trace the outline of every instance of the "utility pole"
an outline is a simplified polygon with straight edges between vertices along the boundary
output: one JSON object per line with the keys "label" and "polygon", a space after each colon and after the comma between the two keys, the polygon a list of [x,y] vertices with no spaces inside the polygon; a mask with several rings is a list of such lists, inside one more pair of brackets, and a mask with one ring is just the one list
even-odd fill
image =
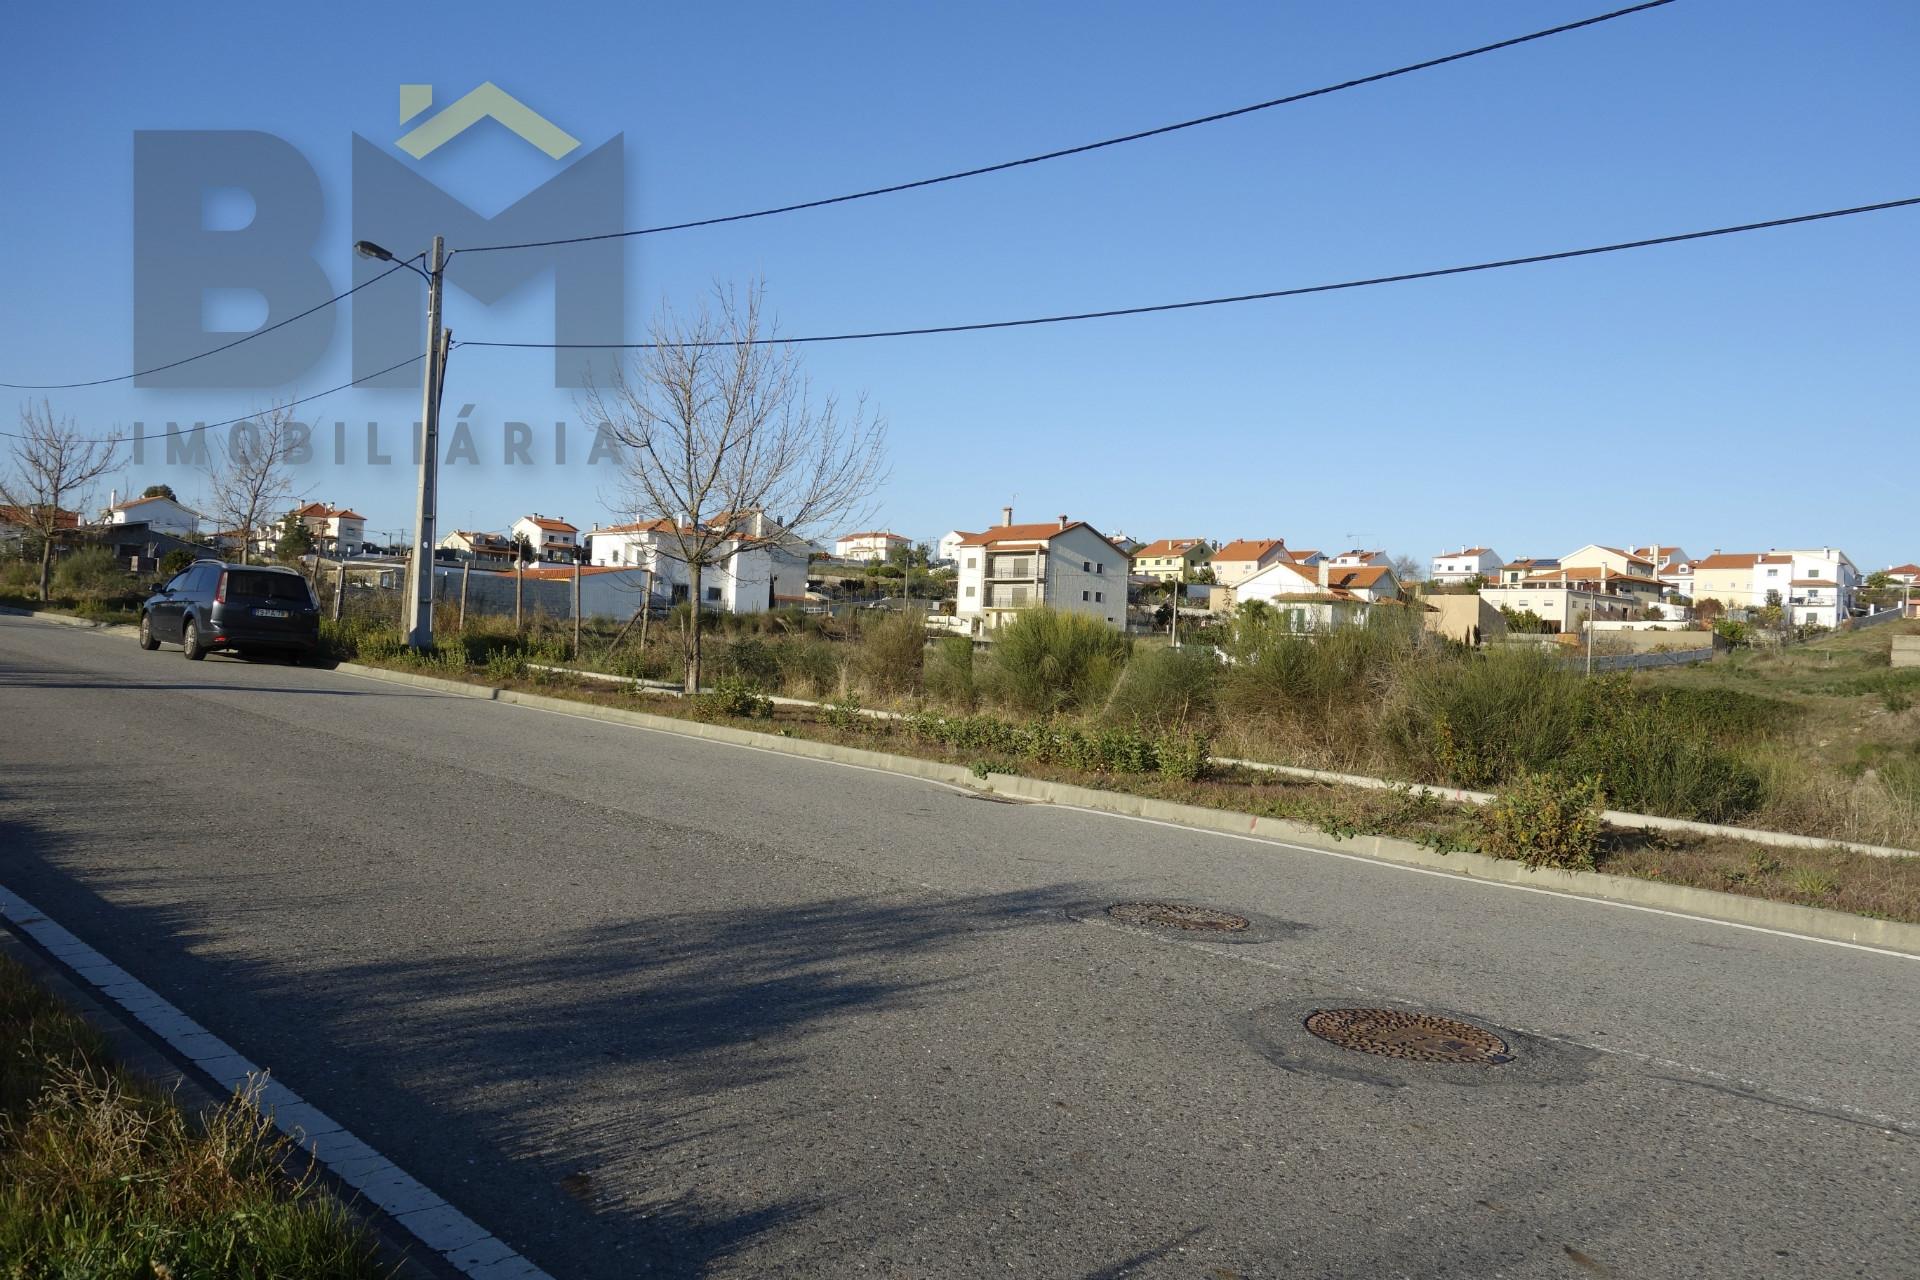
{"label": "utility pole", "polygon": [[446,356],[445,337],[442,332],[442,287],[445,257],[443,236],[435,236],[428,256],[427,355],[423,377],[423,439],[418,481],[413,555],[411,559],[406,634],[406,644],[416,650],[430,649],[433,644],[433,556],[437,501],[437,442],[441,384]]}
{"label": "utility pole", "polygon": [[427,340],[423,376],[422,444],[413,542],[409,559],[403,623],[406,645],[417,650],[431,649],[433,642],[433,554],[437,507],[437,443],[439,411],[446,364],[451,345],[451,332],[442,329],[443,275],[447,256],[443,236],[435,236],[427,255],[427,267],[422,271],[411,258],[403,262],[379,245],[363,240],[356,243],[355,251],[365,257],[399,264],[419,273],[427,283]]}

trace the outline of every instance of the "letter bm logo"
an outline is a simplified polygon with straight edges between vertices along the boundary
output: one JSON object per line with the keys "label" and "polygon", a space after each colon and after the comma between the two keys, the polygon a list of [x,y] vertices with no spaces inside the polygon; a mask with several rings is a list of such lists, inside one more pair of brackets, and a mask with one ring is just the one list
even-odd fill
{"label": "letter bm logo", "polygon": [[[341,292],[321,263],[350,256],[352,242],[369,238],[405,258],[443,234],[449,247],[540,241],[617,231],[624,225],[624,134],[616,134],[489,219],[481,216],[395,156],[356,133],[352,138],[351,234],[326,236],[325,198],[318,172],[294,146],[273,134],[248,130],[136,131],[134,151],[134,356],[137,367],[152,368],[245,335],[206,327],[209,297],[238,291],[266,301],[262,327],[280,322]],[[554,342],[619,342],[624,332],[625,242],[603,241],[462,256],[446,276],[449,286],[488,306],[551,271]],[[273,388],[299,380],[323,357],[348,309],[331,306],[266,338],[201,361],[144,375],[135,385],[153,388]],[[416,122],[395,144],[416,161],[483,121],[493,120],[558,162],[576,153],[582,143],[489,81],[435,113],[431,85],[402,85],[399,123]],[[353,375],[357,380],[417,353],[424,343],[418,289],[380,287],[355,294],[351,302]],[[210,227],[210,196],[236,190],[252,198],[252,218],[239,227]],[[592,351],[559,351],[554,354],[554,386],[582,387]],[[354,286],[390,269],[390,264],[352,256]],[[407,386],[418,382],[417,370],[401,369],[362,385]]]}

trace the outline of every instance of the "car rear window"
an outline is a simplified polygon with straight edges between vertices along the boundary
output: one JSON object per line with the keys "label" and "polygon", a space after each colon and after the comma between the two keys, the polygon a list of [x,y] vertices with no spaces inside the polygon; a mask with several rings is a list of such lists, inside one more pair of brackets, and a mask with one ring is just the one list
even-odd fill
{"label": "car rear window", "polygon": [[280,600],[305,604],[312,602],[307,585],[303,578],[293,574],[240,570],[228,570],[227,575],[227,598]]}

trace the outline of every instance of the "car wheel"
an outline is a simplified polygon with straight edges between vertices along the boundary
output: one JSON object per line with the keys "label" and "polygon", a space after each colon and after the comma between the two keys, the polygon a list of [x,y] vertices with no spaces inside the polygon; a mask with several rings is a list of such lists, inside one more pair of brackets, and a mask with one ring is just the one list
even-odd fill
{"label": "car wheel", "polygon": [[200,637],[197,622],[190,619],[185,622],[183,630],[183,654],[189,661],[201,661],[206,655],[206,650],[201,647]]}
{"label": "car wheel", "polygon": [[139,624],[139,644],[142,649],[148,651],[158,650],[159,641],[153,637],[149,615],[142,613]]}

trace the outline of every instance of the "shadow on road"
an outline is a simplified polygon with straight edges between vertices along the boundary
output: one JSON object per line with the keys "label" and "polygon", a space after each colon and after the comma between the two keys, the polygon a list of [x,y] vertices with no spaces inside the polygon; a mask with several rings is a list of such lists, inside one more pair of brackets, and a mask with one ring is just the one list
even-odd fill
{"label": "shadow on road", "polygon": [[[924,958],[984,933],[1060,923],[1077,889],[950,898],[845,896],[775,907],[674,913],[475,944],[473,929],[448,934],[425,927],[446,905],[365,901],[346,873],[332,901],[277,896],[273,868],[217,852],[199,858],[151,832],[149,806],[136,795],[101,796],[53,777],[13,775],[0,784],[0,879],[220,1035],[550,1271],[562,1276],[701,1276],[762,1237],[841,1199],[845,1171],[826,1168],[802,1191],[790,1173],[808,1162],[797,1143],[851,1092],[833,1066],[843,1038],[821,1039],[847,1021],[909,1006],[971,978],[925,979]],[[421,921],[416,944],[395,935],[394,913]],[[118,828],[127,839],[106,856],[101,835]],[[757,1166],[781,1166],[781,1175],[756,1184]],[[349,937],[359,911],[364,943]]]}

